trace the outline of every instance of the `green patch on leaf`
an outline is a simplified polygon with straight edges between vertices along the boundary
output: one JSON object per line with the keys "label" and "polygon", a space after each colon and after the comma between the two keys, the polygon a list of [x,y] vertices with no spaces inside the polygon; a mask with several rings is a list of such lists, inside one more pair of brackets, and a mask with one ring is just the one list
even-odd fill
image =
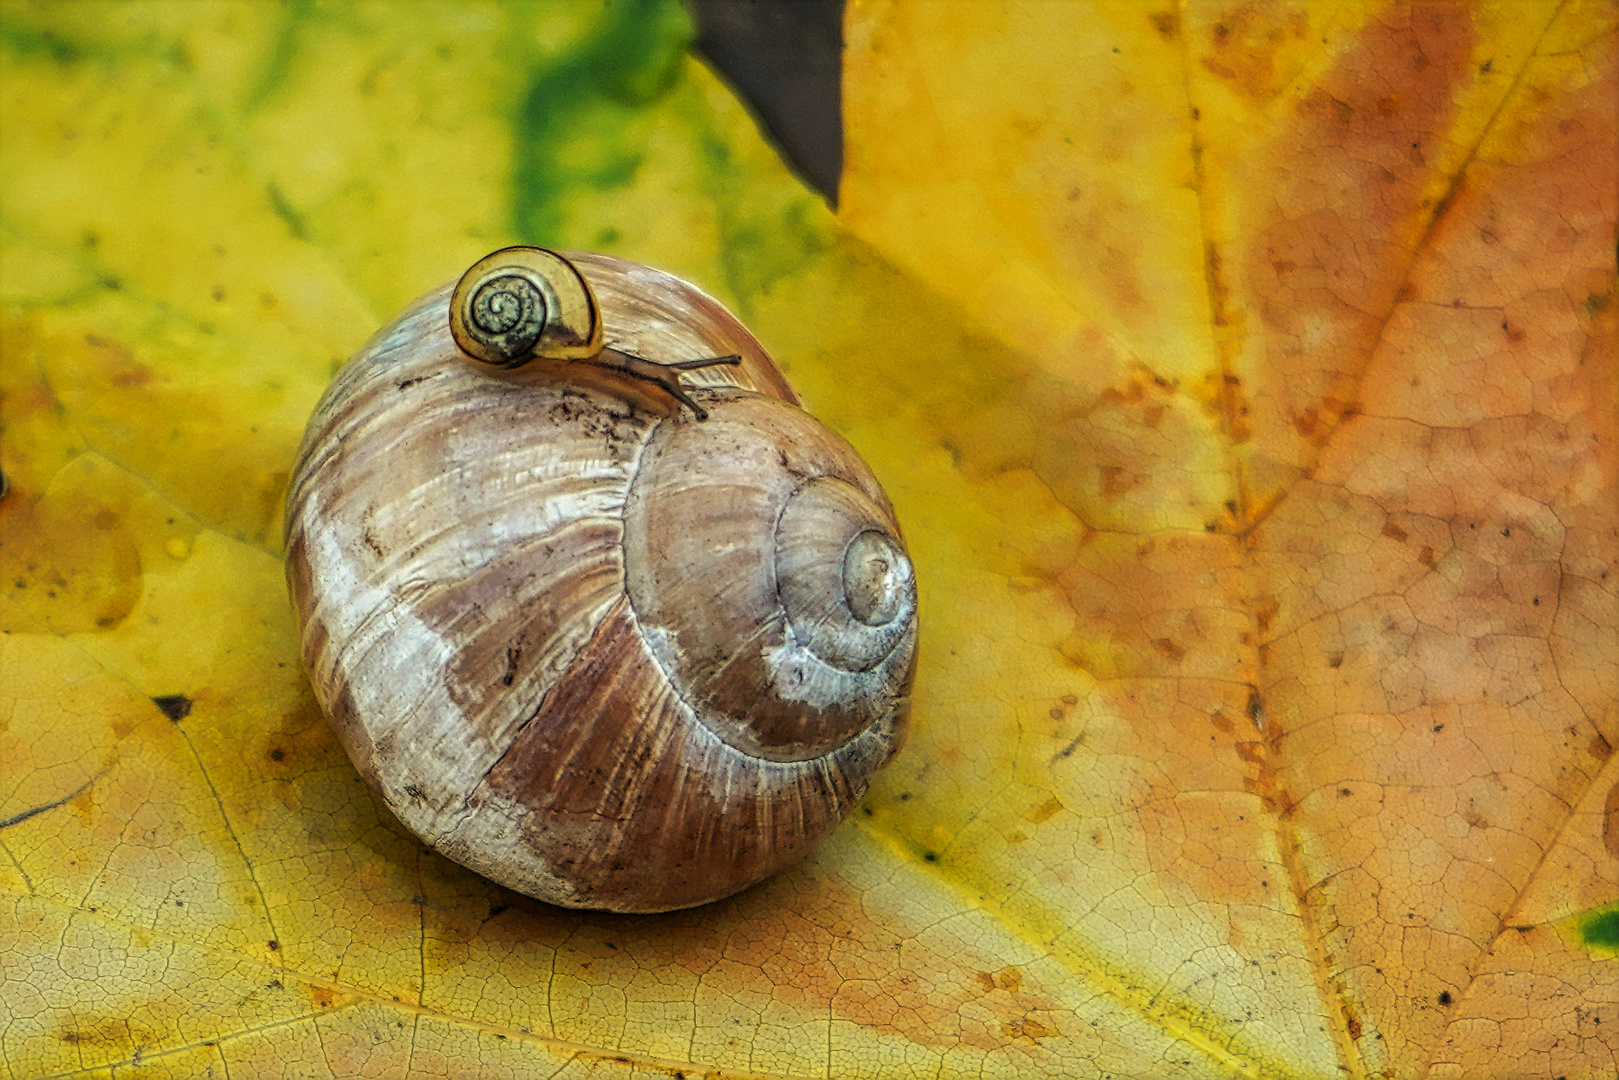
{"label": "green patch on leaf", "polygon": [[51,31],[41,30],[8,20],[0,20],[0,46],[21,57],[41,57],[60,64],[70,64],[82,58],[84,54],[83,46],[68,40]]}
{"label": "green patch on leaf", "polygon": [[248,94],[243,104],[243,113],[251,113],[263,105],[285,81],[299,46],[300,29],[314,13],[313,0],[292,0],[287,5],[281,30],[256,83]]}
{"label": "green patch on leaf", "polygon": [[1576,924],[1583,944],[1592,951],[1619,952],[1619,903],[1587,912],[1578,917]]}
{"label": "green patch on leaf", "polygon": [[266,193],[271,207],[276,216],[285,223],[291,235],[304,241],[309,238],[309,232],[302,216],[286,197],[279,187],[274,182],[267,184]]}
{"label": "green patch on leaf", "polygon": [[831,247],[823,224],[824,212],[813,198],[796,190],[788,200],[766,200],[760,205],[757,174],[746,161],[739,160],[728,141],[708,123],[694,117],[693,127],[704,130],[697,143],[703,168],[703,187],[719,211],[722,234],[720,257],[726,281],[744,314],[749,315],[752,299],[770,290],[778,281],[800,274]]}
{"label": "green patch on leaf", "polygon": [[561,204],[569,193],[581,188],[599,190],[630,185],[642,160],[641,147],[625,133],[647,105],[669,91],[678,79],[681,63],[694,32],[685,8],[674,0],[635,0],[607,8],[597,28],[560,57],[552,58],[537,67],[514,114],[514,232],[527,243],[555,243],[562,230]]}

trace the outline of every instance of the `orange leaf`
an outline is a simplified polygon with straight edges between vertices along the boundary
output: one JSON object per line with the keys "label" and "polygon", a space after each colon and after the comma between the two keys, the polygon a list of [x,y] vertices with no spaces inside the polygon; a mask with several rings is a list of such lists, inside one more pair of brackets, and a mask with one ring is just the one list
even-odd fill
{"label": "orange leaf", "polygon": [[[1619,1058],[1619,577],[1619,299],[1614,260],[1619,197],[1619,29],[1610,3],[1025,4],[850,0],[845,29],[846,171],[835,216],[786,172],[730,93],[685,52],[691,27],[671,1],[607,5],[5,5],[0,10],[0,465],[10,483],[0,513],[0,1058],[15,1076],[129,1068],[248,1075],[696,1075],[1292,1076],[1611,1075]],[[338,363],[412,298],[513,240],[611,251],[692,277],[737,309],[782,362],[807,402],[866,453],[894,499],[919,569],[923,633],[912,742],[833,838],[802,865],[729,901],[661,917],[563,912],[501,890],[425,849],[376,803],[334,741],[301,674],[279,558],[281,488],[307,414]]]}

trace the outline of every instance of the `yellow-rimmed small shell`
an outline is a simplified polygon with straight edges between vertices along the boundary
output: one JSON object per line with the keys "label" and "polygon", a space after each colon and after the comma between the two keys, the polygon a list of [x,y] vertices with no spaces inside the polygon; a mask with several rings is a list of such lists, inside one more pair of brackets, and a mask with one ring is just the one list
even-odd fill
{"label": "yellow-rimmed small shell", "polygon": [[507,247],[480,260],[465,273],[455,287],[450,308],[451,331],[459,348],[477,360],[503,368],[516,368],[537,357],[562,360],[591,359],[603,351],[603,333],[599,305],[587,281],[570,261],[550,250],[534,247]]}

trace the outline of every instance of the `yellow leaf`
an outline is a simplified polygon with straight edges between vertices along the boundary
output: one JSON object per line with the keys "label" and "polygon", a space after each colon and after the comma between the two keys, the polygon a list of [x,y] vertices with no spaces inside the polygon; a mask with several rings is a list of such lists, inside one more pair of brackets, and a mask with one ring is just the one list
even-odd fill
{"label": "yellow leaf", "polygon": [[[1266,1076],[1607,1075],[1619,1055],[1613,945],[1619,871],[1619,424],[1614,253],[1619,47],[1611,4],[958,4],[849,0],[845,31],[846,170],[835,216],[786,171],[727,89],[687,51],[691,26],[673,1],[612,4],[0,4],[0,623],[0,1061],[16,1077],[139,1067],[141,1074],[311,1075]],[[919,571],[923,629],[912,740],[848,824],[801,866],[718,905],[651,918],[561,911],[508,893],[426,850],[375,801],[333,739],[303,677],[279,557],[281,491],[307,414],[337,366],[408,301],[514,241],[611,251],[696,279],[750,322],[813,409],[862,449],[893,496]]]}

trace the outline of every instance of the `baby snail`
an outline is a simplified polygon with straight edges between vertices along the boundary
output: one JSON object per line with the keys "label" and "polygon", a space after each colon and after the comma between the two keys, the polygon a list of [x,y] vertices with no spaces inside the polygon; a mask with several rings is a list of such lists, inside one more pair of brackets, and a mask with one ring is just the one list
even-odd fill
{"label": "baby snail", "polygon": [[315,408],[293,469],[286,510],[286,566],[308,672],[318,700],[358,770],[391,811],[431,848],[505,886],[556,905],[629,912],[676,910],[731,895],[795,862],[834,829],[905,740],[916,645],[916,584],[890,501],[856,450],[808,414],[763,348],[720,303],[673,275],[604,255],[507,247],[414,304],[350,360]]}
{"label": "baby snail", "polygon": [[583,361],[615,369],[635,378],[659,385],[704,421],[708,413],[680,386],[678,372],[713,366],[741,364],[739,353],[663,364],[605,346],[599,305],[587,279],[570,260],[549,250],[531,247],[508,247],[483,258],[463,275],[450,297],[450,329],[457,345],[469,357],[510,370],[537,358]]}

